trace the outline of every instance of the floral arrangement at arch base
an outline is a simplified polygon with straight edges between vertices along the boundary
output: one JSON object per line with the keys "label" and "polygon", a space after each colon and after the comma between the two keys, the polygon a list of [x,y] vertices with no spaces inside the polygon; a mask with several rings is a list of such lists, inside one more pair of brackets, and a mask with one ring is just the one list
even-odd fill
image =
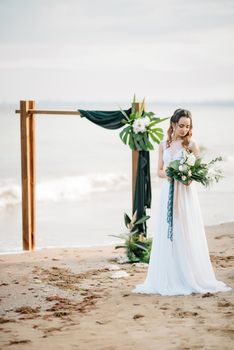
{"label": "floral arrangement at arch base", "polygon": [[137,209],[131,218],[124,212],[124,219],[125,225],[128,231],[118,235],[114,235],[110,234],[109,236],[117,237],[125,241],[123,244],[115,246],[115,249],[125,248],[126,255],[129,263],[140,262],[149,263],[150,256],[152,243],[152,238],[145,238],[143,234],[138,229],[137,225],[144,222],[151,217],[148,215],[144,215],[139,219],[137,221]]}
{"label": "floral arrangement at arch base", "polygon": [[144,107],[145,97],[143,100],[139,111],[137,111],[135,106],[136,100],[135,94],[134,96],[130,117],[120,108],[121,111],[125,118],[120,121],[127,126],[119,133],[121,140],[133,150],[146,151],[154,150],[154,146],[153,144],[155,141],[158,145],[164,137],[163,129],[156,125],[168,119],[168,117],[164,118],[155,117],[155,112],[145,112]]}

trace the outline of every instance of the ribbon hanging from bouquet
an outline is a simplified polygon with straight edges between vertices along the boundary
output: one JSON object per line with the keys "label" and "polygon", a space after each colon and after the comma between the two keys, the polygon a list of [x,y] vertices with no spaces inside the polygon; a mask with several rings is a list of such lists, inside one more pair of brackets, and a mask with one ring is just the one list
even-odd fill
{"label": "ribbon hanging from bouquet", "polygon": [[169,187],[168,201],[167,206],[167,215],[168,231],[167,238],[169,238],[172,242],[173,240],[173,211],[174,193],[174,178],[171,178],[170,184]]}

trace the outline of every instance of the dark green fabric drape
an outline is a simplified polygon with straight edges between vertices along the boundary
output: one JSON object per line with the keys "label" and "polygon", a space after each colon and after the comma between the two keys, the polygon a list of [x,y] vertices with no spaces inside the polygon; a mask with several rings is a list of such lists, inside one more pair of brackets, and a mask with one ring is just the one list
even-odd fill
{"label": "dark green fabric drape", "polygon": [[[137,208],[137,218],[139,218],[146,214],[146,208],[151,208],[151,201],[152,197],[151,192],[151,188],[150,165],[150,151],[139,151],[139,155],[138,162],[136,182],[135,192],[133,206],[133,214]],[[145,221],[144,223],[138,225],[140,231],[144,233],[144,236],[147,236],[147,225]]]}
{"label": "dark green fabric drape", "polygon": [[[95,111],[78,109],[81,115],[81,117],[85,117],[92,122],[102,127],[109,129],[117,129],[125,125],[121,122],[122,119],[126,119],[124,115],[119,111]],[[123,111],[129,116],[131,113],[131,108]]]}
{"label": "dark green fabric drape", "polygon": [[[132,215],[137,209],[137,220],[144,215],[146,215],[146,208],[151,208],[151,190],[150,167],[150,156],[149,151],[139,151],[139,155],[137,171],[135,192],[133,204],[133,208]],[[105,111],[87,110],[77,109],[80,113],[81,117],[85,117],[92,122],[102,127],[109,129],[117,129],[122,127],[125,125],[120,121],[125,118],[121,111]],[[147,226],[145,221],[145,223],[137,225],[140,231],[146,236],[147,234]],[[123,111],[128,115],[132,114],[131,113],[131,108]]]}

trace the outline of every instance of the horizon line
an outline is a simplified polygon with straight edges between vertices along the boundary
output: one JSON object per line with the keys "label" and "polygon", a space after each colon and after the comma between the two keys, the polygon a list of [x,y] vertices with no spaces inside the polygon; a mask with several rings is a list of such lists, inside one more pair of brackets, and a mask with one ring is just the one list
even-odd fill
{"label": "horizon line", "polygon": [[[221,99],[219,100],[215,99],[199,100],[178,100],[174,101],[170,100],[156,100],[148,99],[150,100],[146,100],[146,105],[148,104],[169,105],[182,104],[203,105],[212,106],[210,105],[229,106],[234,106],[234,99],[226,100]],[[73,100],[75,99],[70,100],[66,99],[67,100],[55,99],[37,99],[39,100],[32,99],[39,103],[52,104],[56,103],[57,104],[89,104],[87,103],[93,104],[97,104],[97,103],[109,105],[117,102],[113,99],[112,101],[110,100]],[[0,106],[11,106],[17,104],[20,100],[16,101],[18,102],[11,100],[13,101],[0,101]],[[120,100],[119,99],[118,104],[130,104],[132,103],[126,100]],[[23,99],[26,100],[30,100],[28,99]],[[141,102],[141,100],[138,101]]]}

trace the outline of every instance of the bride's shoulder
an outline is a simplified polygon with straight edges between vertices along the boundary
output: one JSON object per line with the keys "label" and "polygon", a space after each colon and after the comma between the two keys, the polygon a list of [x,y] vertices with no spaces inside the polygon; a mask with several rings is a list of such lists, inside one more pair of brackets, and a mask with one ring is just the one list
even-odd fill
{"label": "bride's shoulder", "polygon": [[188,147],[192,147],[197,144],[197,143],[196,139],[192,138],[191,138],[189,142],[189,143]]}

